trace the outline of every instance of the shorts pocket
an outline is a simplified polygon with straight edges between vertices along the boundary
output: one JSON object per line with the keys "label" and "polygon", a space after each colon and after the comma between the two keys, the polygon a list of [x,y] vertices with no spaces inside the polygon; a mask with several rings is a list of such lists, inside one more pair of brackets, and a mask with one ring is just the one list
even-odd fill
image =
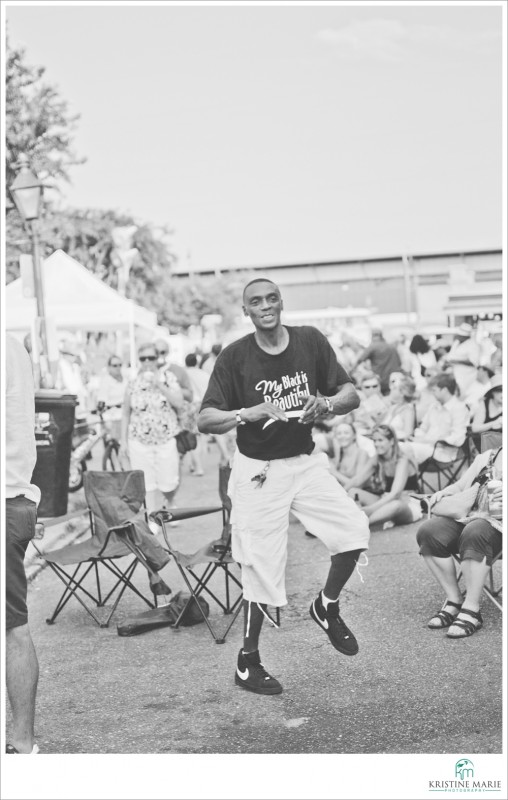
{"label": "shorts pocket", "polygon": [[247,567],[253,565],[252,544],[252,532],[245,525],[238,525],[233,522],[232,525],[232,555],[235,561],[240,564]]}

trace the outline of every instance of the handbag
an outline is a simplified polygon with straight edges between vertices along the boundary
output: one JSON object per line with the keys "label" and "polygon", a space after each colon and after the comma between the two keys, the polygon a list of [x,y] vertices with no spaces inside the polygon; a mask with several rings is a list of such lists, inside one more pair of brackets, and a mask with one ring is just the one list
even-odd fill
{"label": "handbag", "polygon": [[196,434],[186,429],[182,429],[175,437],[178,451],[180,455],[183,455],[189,451],[195,449],[197,445],[197,439]]}
{"label": "handbag", "polygon": [[439,499],[436,504],[432,506],[431,510],[434,515],[448,517],[457,520],[461,518],[466,517],[471,510],[475,502],[479,489],[479,484],[475,482],[472,486],[460,492],[454,494],[446,495]]}
{"label": "handbag", "polygon": [[203,615],[198,607],[198,602],[206,617],[209,617],[210,609],[208,602],[203,598],[196,599],[186,592],[178,591],[167,605],[158,607],[124,619],[117,627],[118,636],[133,636],[164,627],[170,627],[174,625],[182,611],[188,602],[188,606],[180,622],[180,626],[192,626],[204,622]]}

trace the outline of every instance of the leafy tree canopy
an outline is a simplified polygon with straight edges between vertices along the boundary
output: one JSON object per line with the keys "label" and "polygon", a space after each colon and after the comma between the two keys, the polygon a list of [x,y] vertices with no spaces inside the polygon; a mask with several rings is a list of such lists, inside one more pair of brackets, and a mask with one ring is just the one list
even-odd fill
{"label": "leafy tree canopy", "polygon": [[83,163],[85,159],[78,157],[73,150],[73,140],[79,116],[70,114],[69,104],[61,98],[57,88],[44,81],[45,67],[31,66],[27,63],[24,48],[11,48],[8,39],[5,70],[6,112],[6,182],[9,187],[16,175],[15,167],[20,153],[26,153],[35,172],[42,180],[55,179],[51,182],[54,186],[59,178],[69,182],[69,167]]}

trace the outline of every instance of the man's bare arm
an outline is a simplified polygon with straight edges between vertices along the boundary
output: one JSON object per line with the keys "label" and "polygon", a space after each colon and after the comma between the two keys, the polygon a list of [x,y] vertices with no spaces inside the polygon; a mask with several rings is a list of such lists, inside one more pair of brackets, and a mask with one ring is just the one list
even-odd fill
{"label": "man's bare arm", "polygon": [[[220,434],[225,433],[233,429],[237,424],[236,416],[237,410],[225,411],[213,408],[205,408],[200,412],[197,422],[198,430],[203,433],[216,434]],[[256,422],[267,419],[279,420],[286,422],[288,421],[286,414],[277,406],[269,402],[265,402],[254,406],[242,409],[241,417],[243,422],[248,423]]]}

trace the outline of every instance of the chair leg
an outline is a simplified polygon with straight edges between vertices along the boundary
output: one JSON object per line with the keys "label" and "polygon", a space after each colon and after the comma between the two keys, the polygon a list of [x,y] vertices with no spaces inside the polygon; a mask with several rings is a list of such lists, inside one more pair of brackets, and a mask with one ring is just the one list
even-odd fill
{"label": "chair leg", "polygon": [[94,602],[98,604],[97,598],[88,592],[81,584],[94,565],[90,563],[85,570],[79,581],[75,579],[82,565],[79,564],[71,575],[58,565],[48,561],[49,566],[65,585],[65,588],[59,600],[51,617],[46,620],[47,624],[53,624],[58,616],[73,595],[87,608],[85,604],[82,602],[77,594],[77,590],[80,589]]}
{"label": "chair leg", "polygon": [[[85,569],[78,581],[77,577],[79,571],[85,564],[79,564],[71,575],[57,564],[47,561],[49,565],[66,586],[51,617],[46,620],[47,624],[54,624],[57,618],[72,596],[76,599],[93,619],[99,627],[108,627],[111,619],[126,589],[129,588],[151,608],[155,607],[134,585],[131,580],[139,561],[135,558],[126,568],[123,572],[113,563],[101,559],[101,563],[118,579],[111,590],[103,599],[100,583],[99,564],[95,560],[87,564]],[[99,617],[84,601],[78,592],[82,593],[87,597],[99,608],[104,608],[107,602],[120,585],[123,584],[115,599],[113,606],[106,617]],[[97,590],[97,597],[89,592],[82,584],[84,580],[93,568]]]}

